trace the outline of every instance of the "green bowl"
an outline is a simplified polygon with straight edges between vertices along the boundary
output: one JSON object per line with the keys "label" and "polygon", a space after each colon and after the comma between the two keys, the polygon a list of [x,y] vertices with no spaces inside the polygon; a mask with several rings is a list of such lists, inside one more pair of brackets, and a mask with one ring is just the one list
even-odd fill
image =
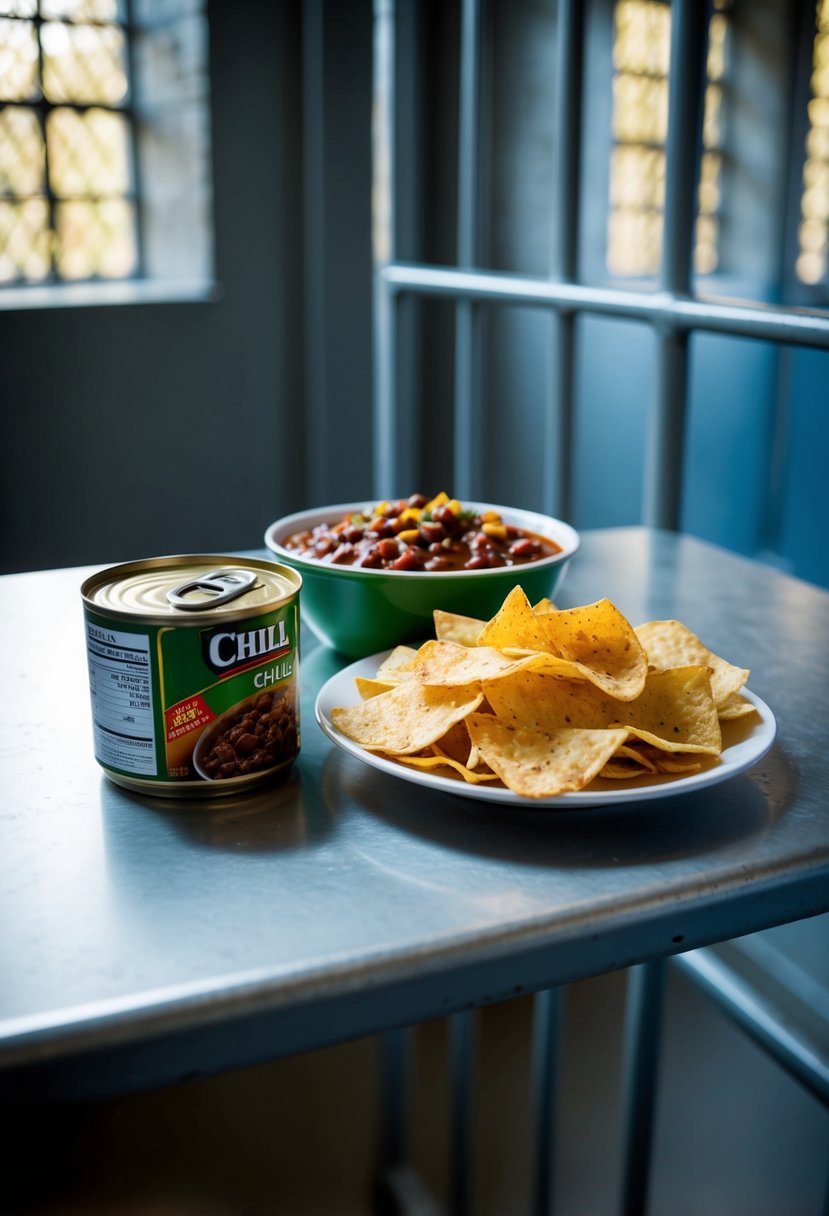
{"label": "green bowl", "polygon": [[348,657],[361,658],[397,645],[434,636],[433,611],[437,609],[489,620],[515,585],[521,585],[532,603],[553,595],[559,586],[568,563],[579,547],[579,535],[570,525],[544,514],[483,503],[463,503],[475,511],[497,510],[506,523],[546,536],[562,547],[557,555],[521,566],[456,572],[375,570],[336,565],[302,557],[282,545],[291,534],[367,509],[366,501],[321,507],[292,514],[275,521],[265,532],[265,543],[281,562],[299,571],[303,579],[300,600],[302,616],[322,641]]}

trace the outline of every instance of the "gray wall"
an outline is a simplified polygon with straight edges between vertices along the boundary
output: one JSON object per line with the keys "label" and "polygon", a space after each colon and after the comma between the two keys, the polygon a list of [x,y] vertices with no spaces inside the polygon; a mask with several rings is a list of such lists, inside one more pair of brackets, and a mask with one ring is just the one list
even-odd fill
{"label": "gray wall", "polygon": [[[112,562],[168,553],[224,551],[260,545],[266,525],[281,514],[306,504],[307,458],[323,439],[318,432],[306,446],[305,373],[304,237],[301,4],[243,1],[209,4],[217,298],[211,302],[0,311],[2,458],[0,569],[8,571],[54,566]],[[329,327],[335,338],[346,315],[349,357],[336,365],[336,400],[344,414],[355,396],[361,408],[368,408],[370,364],[370,270],[368,161],[370,150],[370,37],[361,39],[357,52],[346,36],[356,21],[370,30],[370,4],[331,6],[339,19],[326,28],[324,54],[349,81],[348,108],[331,99],[332,120],[308,133],[325,148],[336,137],[341,156],[349,156],[359,188],[333,185],[325,205],[348,226],[348,249],[331,253],[328,277],[351,276],[348,302],[329,304]],[[369,484],[369,453],[338,460],[355,483]]]}

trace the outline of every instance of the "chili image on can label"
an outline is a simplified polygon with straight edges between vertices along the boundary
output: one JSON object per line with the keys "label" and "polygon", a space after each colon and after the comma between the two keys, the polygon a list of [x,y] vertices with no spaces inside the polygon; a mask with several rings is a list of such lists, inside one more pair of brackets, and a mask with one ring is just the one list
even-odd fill
{"label": "chili image on can label", "polygon": [[147,793],[210,796],[234,793],[262,783],[293,763],[300,749],[299,674],[299,595],[302,577],[292,569],[266,560],[217,556],[185,556],[150,559],[111,567],[88,578],[82,586],[92,709],[95,757],[108,776],[118,784]]}

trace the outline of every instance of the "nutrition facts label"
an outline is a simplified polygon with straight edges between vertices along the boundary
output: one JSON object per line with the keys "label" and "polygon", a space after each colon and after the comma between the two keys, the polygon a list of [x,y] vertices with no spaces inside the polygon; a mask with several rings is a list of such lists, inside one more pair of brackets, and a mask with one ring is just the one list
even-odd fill
{"label": "nutrition facts label", "polygon": [[156,776],[156,765],[150,660],[150,639],[147,635],[116,631],[87,622],[88,656],[92,702],[96,757],[103,764],[127,773]]}

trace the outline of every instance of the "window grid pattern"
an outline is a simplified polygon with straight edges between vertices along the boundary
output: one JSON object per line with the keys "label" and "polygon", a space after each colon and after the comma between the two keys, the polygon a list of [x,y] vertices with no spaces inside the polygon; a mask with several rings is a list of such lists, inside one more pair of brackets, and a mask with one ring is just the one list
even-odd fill
{"label": "window grid pattern", "polygon": [[[654,526],[678,529],[681,509],[685,422],[689,375],[687,342],[691,333],[701,331],[829,349],[829,317],[819,310],[793,309],[746,301],[704,299],[691,291],[698,177],[697,159],[687,151],[698,147],[704,70],[709,49],[707,6],[692,0],[675,0],[671,6],[663,211],[657,291],[645,292],[578,282],[572,256],[558,254],[578,248],[578,173],[584,4],[579,0],[559,0],[558,17],[556,145],[556,228],[553,234],[553,278],[540,279],[473,269],[402,262],[396,258],[395,121],[395,0],[375,0],[374,199],[375,298],[374,439],[374,494],[384,498],[405,482],[403,432],[408,411],[399,409],[400,301],[408,296],[444,297],[465,309],[471,301],[486,306],[515,305],[543,308],[553,316],[557,359],[544,437],[545,511],[567,517],[570,509],[569,467],[573,403],[573,319],[585,313],[649,323],[654,333],[655,361],[641,521]],[[464,430],[474,426],[475,341],[456,345],[455,402],[455,494],[475,498],[475,472],[465,455]],[[474,73],[464,66],[478,62],[479,0],[462,0],[460,80],[474,80]],[[474,99],[461,97],[458,143],[459,174],[467,172],[474,147],[478,146],[478,115]],[[465,247],[460,236],[473,228],[475,215],[461,204],[458,216],[458,249]]]}
{"label": "window grid pattern", "polygon": [[[667,135],[671,10],[666,0],[617,0],[614,11],[613,68],[613,147],[611,151],[607,262],[609,271],[616,276],[648,276],[658,274],[661,252],[665,178],[665,142]],[[703,153],[700,161],[694,259],[695,270],[701,274],[712,273],[718,266],[720,179],[722,167],[723,99],[727,57],[728,19],[724,11],[715,11],[709,22],[702,136]],[[725,0],[719,0],[718,9],[725,9]]]}
{"label": "window grid pattern", "polygon": [[0,0],[0,284],[127,278],[135,274],[139,266],[137,207],[134,177],[133,118],[130,106],[129,27],[119,0]]}
{"label": "window grid pattern", "polygon": [[829,254],[829,0],[819,0],[817,5],[808,114],[809,119],[801,201],[801,220],[798,232],[797,278],[805,284],[818,284],[826,279]]}

